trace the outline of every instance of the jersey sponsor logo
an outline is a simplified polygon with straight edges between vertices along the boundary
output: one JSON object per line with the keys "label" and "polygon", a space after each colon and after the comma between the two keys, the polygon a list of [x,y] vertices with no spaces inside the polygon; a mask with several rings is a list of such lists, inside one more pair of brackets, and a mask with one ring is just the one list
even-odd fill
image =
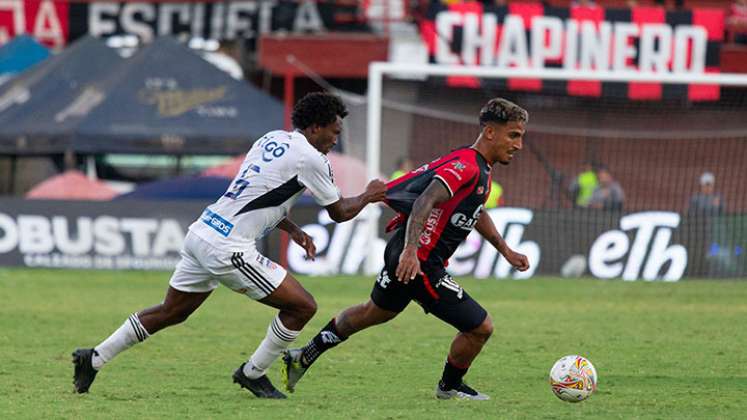
{"label": "jersey sponsor logo", "polygon": [[466,215],[462,213],[454,213],[450,220],[453,225],[462,229],[467,230],[472,230],[478,220],[482,210],[482,205],[479,205],[474,212],[471,217]]}
{"label": "jersey sponsor logo", "polygon": [[223,218],[219,215],[215,213],[208,209],[206,209],[202,215],[201,220],[220,234],[225,237],[228,237],[232,230],[234,225]]}
{"label": "jersey sponsor logo", "polygon": [[428,245],[431,243],[433,234],[439,221],[443,214],[443,209],[437,208],[433,208],[425,224],[424,229],[420,237],[420,243],[423,245]]}
{"label": "jersey sponsor logo", "polygon": [[281,157],[285,154],[286,150],[290,148],[290,143],[278,143],[274,141],[270,141],[262,145],[263,146],[262,161],[268,162]]}
{"label": "jersey sponsor logo", "polygon": [[462,213],[454,213],[451,218],[451,223],[455,226],[465,230],[471,230],[476,223],[476,219],[471,218]]}
{"label": "jersey sponsor logo", "polygon": [[466,167],[464,164],[458,161],[456,161],[452,163],[452,167],[456,170],[459,171],[463,171]]}

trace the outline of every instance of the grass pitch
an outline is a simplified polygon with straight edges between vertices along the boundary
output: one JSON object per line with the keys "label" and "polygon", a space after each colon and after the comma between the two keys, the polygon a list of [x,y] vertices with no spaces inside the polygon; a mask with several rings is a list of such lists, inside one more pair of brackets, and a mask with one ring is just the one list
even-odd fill
{"label": "grass pitch", "polygon": [[[366,330],[320,358],[287,401],[258,400],[231,382],[232,371],[249,356],[264,334],[274,311],[220,287],[186,323],[164,331],[121,355],[102,370],[88,395],[73,394],[70,352],[78,346],[94,346],[123,323],[129,313],[161,301],[170,273],[71,271],[0,269],[0,418],[200,418],[314,419],[507,418],[744,418],[747,408],[747,282],[692,281],[673,284],[587,280],[534,279],[527,281],[480,281],[460,278],[460,283],[492,313],[496,332],[465,378],[470,384],[493,397],[487,402],[436,401],[432,394],[454,331],[413,304],[399,317],[387,325]],[[318,300],[319,311],[297,343],[303,344],[340,309],[367,299],[373,279],[358,277],[300,279]],[[581,354],[592,360],[599,374],[599,391],[583,404],[569,404],[554,398],[546,379],[553,361],[566,354]],[[280,387],[278,363],[271,369],[270,378]]]}

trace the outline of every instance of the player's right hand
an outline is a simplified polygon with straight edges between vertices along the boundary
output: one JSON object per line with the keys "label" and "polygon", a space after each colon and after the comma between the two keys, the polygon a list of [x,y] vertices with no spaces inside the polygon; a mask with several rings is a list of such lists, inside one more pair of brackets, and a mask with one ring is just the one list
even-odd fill
{"label": "player's right hand", "polygon": [[365,193],[367,197],[369,202],[373,203],[383,201],[386,197],[387,188],[386,183],[380,180],[377,179],[370,181],[366,187]]}
{"label": "player's right hand", "polygon": [[400,256],[398,265],[395,274],[397,280],[406,284],[411,280],[413,280],[418,274],[422,274],[420,267],[420,262],[417,256],[417,247],[413,246],[406,246],[403,250]]}

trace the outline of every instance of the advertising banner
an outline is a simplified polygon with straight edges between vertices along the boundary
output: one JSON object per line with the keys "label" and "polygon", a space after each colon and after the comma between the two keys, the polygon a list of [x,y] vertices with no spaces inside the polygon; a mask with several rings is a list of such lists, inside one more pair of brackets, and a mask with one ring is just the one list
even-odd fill
{"label": "advertising banner", "polygon": [[[523,279],[538,275],[591,276],[606,279],[677,281],[684,277],[735,277],[747,275],[747,257],[744,252],[747,233],[735,228],[744,225],[743,216],[722,216],[683,218],[676,212],[653,211],[625,213],[590,210],[540,210],[507,207],[487,210],[509,247],[529,257],[531,268],[525,272],[515,271],[484,238],[474,230],[450,259],[447,269],[452,275],[485,278],[504,278]],[[383,264],[383,252],[389,235],[382,234],[373,242],[369,241],[367,219],[382,209],[369,206],[357,219],[341,224],[334,224],[324,209],[310,207],[294,209],[293,219],[314,238],[318,254],[315,261],[304,260],[303,250],[293,243],[287,245],[287,260],[289,268],[296,273],[315,275],[352,274],[365,272],[366,255],[373,254],[379,269]],[[272,237],[267,247],[268,256],[275,258],[281,243]],[[392,211],[384,210],[379,225],[383,225]]]}
{"label": "advertising banner", "polygon": [[0,265],[57,268],[170,270],[175,266],[188,227],[202,211],[206,203],[184,202],[152,202],[129,201],[97,202],[0,199]]}
{"label": "advertising banner", "polygon": [[[473,231],[450,259],[447,268],[454,276],[523,279],[539,275],[591,276],[606,279],[677,281],[685,277],[747,277],[745,215],[682,218],[679,213],[659,211],[624,213],[587,210],[534,210],[523,208],[504,207],[488,210],[489,215],[509,246],[529,258],[531,268],[525,272],[515,271],[485,239]],[[188,227],[202,211],[207,202],[146,201],[81,202],[0,199],[0,266],[101,269],[173,270]],[[368,206],[356,219],[340,224],[333,223],[324,209],[314,205],[294,207],[292,219],[314,239],[318,254],[315,261],[306,260],[302,249],[295,244],[282,241],[277,230],[259,242],[257,247],[270,259],[285,264],[293,272],[306,275],[336,275],[373,274],[365,268],[367,255],[373,255],[377,272],[383,264],[383,254],[389,234],[380,231],[373,242],[368,234],[368,218],[379,215],[381,228],[393,213],[384,207]]]}
{"label": "advertising banner", "polygon": [[198,37],[219,40],[255,40],[261,34],[279,31],[298,33],[319,33],[327,31],[369,31],[357,2],[304,0],[300,1],[287,1],[243,0],[219,2],[110,2],[96,1],[70,3],[71,40],[89,34],[99,37],[128,34],[136,35],[147,43],[157,36],[165,35]]}
{"label": "advertising banner", "polygon": [[60,48],[85,35],[104,37],[119,35],[136,35],[144,42],[148,42],[161,35],[197,37],[206,39],[251,41],[246,44],[253,48],[255,40],[262,34],[274,32],[309,33],[321,33],[329,31],[340,31],[371,32],[359,3],[342,0],[319,1],[313,0],[281,0],[183,1],[77,1],[55,0],[0,0],[0,46],[19,34],[29,34],[49,47]]}
{"label": "advertising banner", "polygon": [[[701,74],[719,71],[720,48],[724,38],[724,11],[719,9],[697,8],[690,10],[668,10],[662,7],[634,7],[626,9],[605,8],[600,6],[574,6],[562,8],[533,3],[512,2],[506,6],[486,5],[480,2],[468,2],[446,5],[440,2],[431,2],[427,17],[421,24],[421,35],[433,63],[491,66],[499,68],[564,68],[569,70],[653,72],[663,74]],[[560,92],[571,95],[595,97],[606,96],[625,97],[636,100],[655,100],[671,98],[687,98],[693,101],[719,99],[719,86],[665,85],[657,83],[636,83],[581,81],[551,81],[519,79],[481,81],[477,78],[456,76],[447,78],[447,84],[478,87],[484,83],[495,84],[514,90]]]}

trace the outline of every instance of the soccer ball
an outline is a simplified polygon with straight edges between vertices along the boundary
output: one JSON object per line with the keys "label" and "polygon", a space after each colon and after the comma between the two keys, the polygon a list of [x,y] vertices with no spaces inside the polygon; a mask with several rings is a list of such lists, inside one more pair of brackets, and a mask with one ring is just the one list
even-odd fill
{"label": "soccer ball", "polygon": [[559,399],[569,402],[579,402],[588,398],[597,389],[597,374],[595,369],[589,360],[581,356],[575,355],[569,355],[561,358],[554,364],[550,372],[550,384],[553,392]]}

